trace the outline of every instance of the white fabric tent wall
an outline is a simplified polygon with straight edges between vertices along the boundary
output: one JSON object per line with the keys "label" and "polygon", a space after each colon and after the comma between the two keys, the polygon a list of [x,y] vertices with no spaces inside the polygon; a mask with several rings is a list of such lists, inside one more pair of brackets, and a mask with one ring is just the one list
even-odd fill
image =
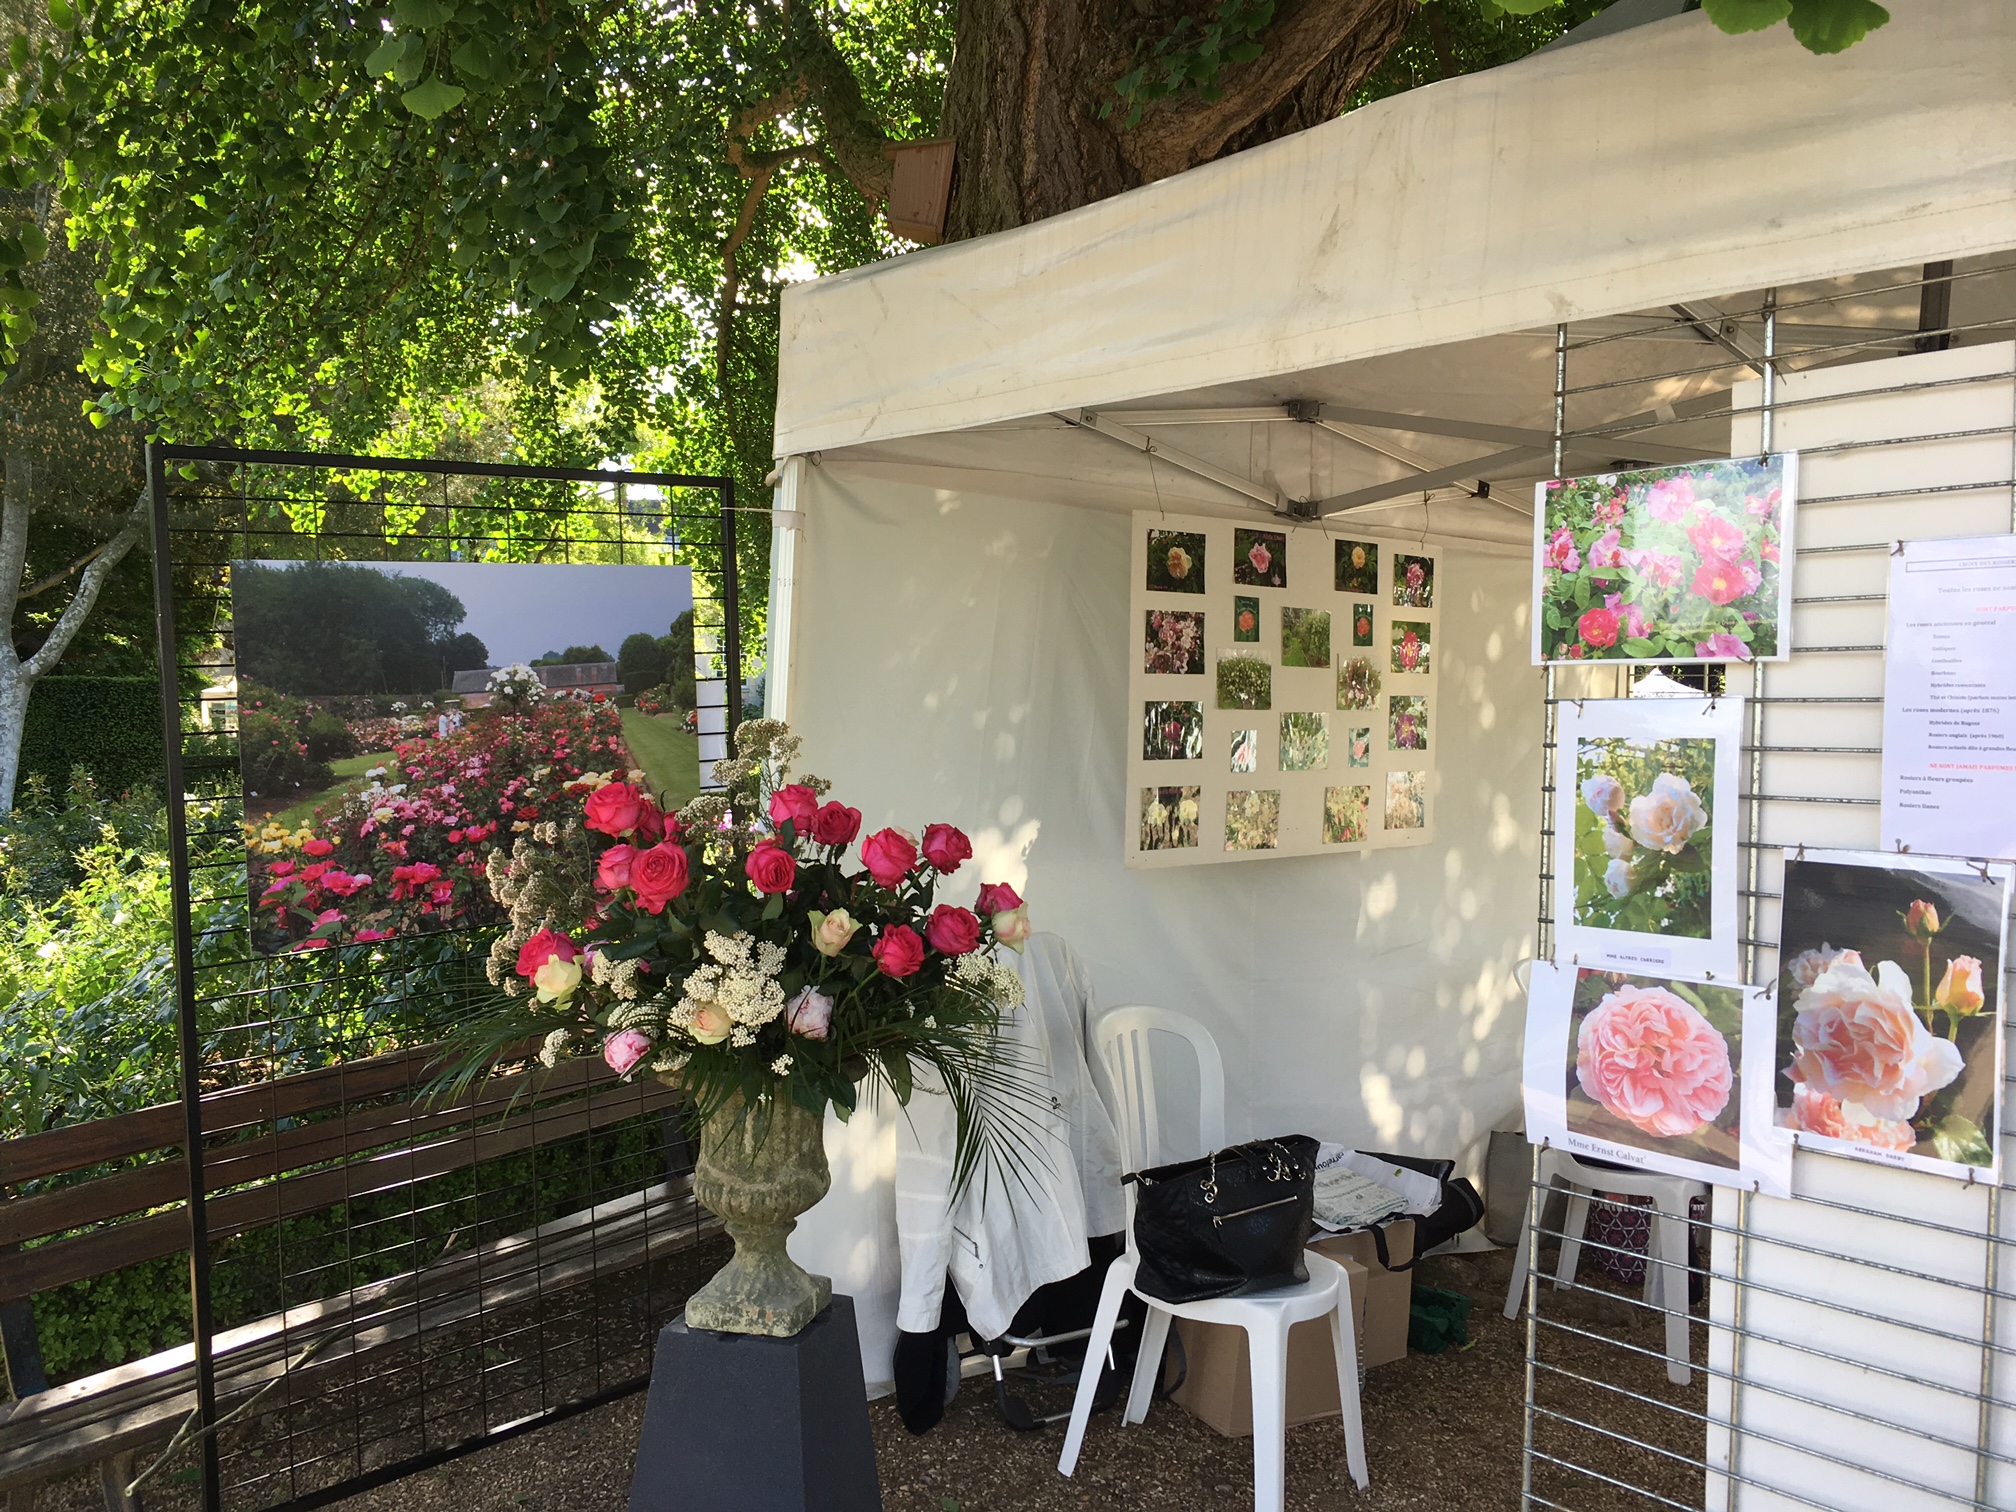
{"label": "white fabric tent wall", "polygon": [[1525,560],[1446,549],[1435,845],[1416,851],[1258,861],[1197,871],[1131,872],[1123,868],[1125,742],[1133,731],[1127,701],[1128,516],[848,476],[843,466],[807,468],[797,487],[807,518],[801,549],[790,717],[807,738],[807,762],[875,825],[949,820],[973,833],[979,873],[1023,888],[1039,926],[1061,932],[1089,963],[1101,1003],[1150,1002],[1200,1017],[1221,1041],[1237,1132],[1305,1132],[1355,1145],[1471,1157],[1494,1123],[1517,1108],[1518,996],[1511,970],[1532,951],[1539,774],[1539,674],[1525,664]]}

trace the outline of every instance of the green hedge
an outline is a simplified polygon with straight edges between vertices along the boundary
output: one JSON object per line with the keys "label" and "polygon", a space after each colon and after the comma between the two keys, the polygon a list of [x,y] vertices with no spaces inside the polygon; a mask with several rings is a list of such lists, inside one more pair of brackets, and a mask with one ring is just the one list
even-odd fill
{"label": "green hedge", "polygon": [[160,783],[164,764],[159,683],[150,677],[47,676],[33,688],[24,728],[20,774],[43,773],[52,792],[64,792],[73,764],[87,767],[103,793],[114,795],[144,783]]}

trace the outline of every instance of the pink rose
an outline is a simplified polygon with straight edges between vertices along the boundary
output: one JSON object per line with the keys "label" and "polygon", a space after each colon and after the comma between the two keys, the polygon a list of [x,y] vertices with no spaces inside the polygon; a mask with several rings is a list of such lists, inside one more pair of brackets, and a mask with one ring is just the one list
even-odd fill
{"label": "pink rose", "polygon": [[602,1049],[603,1057],[610,1068],[620,1076],[627,1076],[638,1063],[652,1049],[652,1042],[642,1033],[634,1029],[625,1029],[605,1037]]}
{"label": "pink rose", "polygon": [[795,878],[795,862],[791,855],[778,845],[766,842],[753,849],[745,861],[745,873],[761,893],[772,895],[788,892]]}
{"label": "pink rose", "polygon": [[1685,475],[1653,483],[1647,490],[1644,503],[1647,510],[1654,518],[1667,523],[1678,523],[1696,500],[1690,481]]}
{"label": "pink rose", "polygon": [[568,936],[548,929],[541,929],[535,933],[521,946],[516,965],[517,974],[529,979],[553,958],[565,962],[573,962],[580,954],[579,949]]}
{"label": "pink rose", "polygon": [[320,838],[311,838],[302,843],[301,849],[304,854],[316,858],[325,857],[331,854],[335,847],[331,842]]}
{"label": "pink rose", "polygon": [[1805,1085],[1794,1087],[1794,1103],[1788,1114],[1781,1115],[1785,1126],[1795,1130],[1899,1152],[1910,1152],[1915,1146],[1918,1137],[1909,1122],[1876,1118],[1859,1108]]}
{"label": "pink rose", "polygon": [[787,1026],[791,1033],[805,1038],[822,1041],[828,1039],[835,1005],[833,998],[811,986],[806,986],[786,1004],[785,1014]]}
{"label": "pink rose", "polygon": [[806,834],[818,810],[818,797],[809,786],[793,784],[774,791],[769,802],[769,814],[773,824],[793,823],[795,834]]}
{"label": "pink rose", "polygon": [[892,978],[904,978],[920,970],[924,960],[924,946],[917,934],[906,925],[884,926],[872,949],[872,955],[881,971]]}
{"label": "pink rose", "polygon": [[861,845],[861,854],[864,865],[875,882],[885,888],[895,888],[915,865],[918,853],[915,844],[901,831],[892,827],[869,836]]}
{"label": "pink rose", "polygon": [[637,836],[646,843],[654,844],[665,838],[669,826],[676,839],[677,833],[676,821],[669,821],[657,803],[647,796],[640,803],[640,812],[636,827]]}
{"label": "pink rose", "polygon": [[1696,642],[1696,655],[1705,659],[1746,661],[1750,659],[1750,649],[1739,637],[1727,632],[1717,632],[1704,641]]}
{"label": "pink rose", "polygon": [[1895,962],[1880,961],[1876,978],[1847,958],[1837,958],[1795,1001],[1792,1078],[1845,1103],[1854,1103],[1879,1119],[1908,1120],[1916,1114],[1923,1097],[1950,1084],[1965,1067],[1956,1045],[1932,1034],[1912,1007],[1909,980]]}
{"label": "pink rose", "polygon": [[1268,573],[1271,562],[1271,554],[1264,542],[1256,541],[1248,551],[1248,559],[1255,573],[1264,577]]}
{"label": "pink rose", "polygon": [[1589,560],[1592,567],[1608,569],[1618,567],[1622,560],[1620,531],[1613,527],[1602,534],[1590,547]]}
{"label": "pink rose", "polygon": [[1615,645],[1618,638],[1619,622],[1617,614],[1607,607],[1596,606],[1585,610],[1578,620],[1578,632],[1583,642],[1596,649],[1604,649]]}
{"label": "pink rose", "polygon": [[1695,573],[1691,586],[1692,592],[1718,606],[1725,606],[1761,587],[1761,575],[1755,564],[1747,560],[1734,560],[1716,554],[1703,558]]}
{"label": "pink rose", "polygon": [[979,944],[980,922],[968,909],[947,905],[937,905],[926,924],[926,936],[933,948],[947,955],[961,955],[971,951]]}
{"label": "pink rose", "polygon": [[599,858],[597,880],[599,886],[612,892],[630,885],[630,872],[636,853],[635,848],[627,844],[619,844],[606,849]]}
{"label": "pink rose", "polygon": [[609,783],[590,794],[584,806],[584,823],[587,828],[612,836],[623,836],[636,828],[643,811],[643,795],[626,783]]}
{"label": "pink rose", "polygon": [[1734,558],[1740,554],[1745,544],[1745,538],[1741,529],[1731,522],[1716,514],[1706,513],[1687,529],[1687,536],[1694,549],[1703,556],[1716,556]]}
{"label": "pink rose", "polygon": [[921,848],[926,859],[936,871],[943,875],[948,875],[956,871],[961,863],[972,856],[972,847],[967,837],[955,827],[945,824],[930,824],[924,831]]}
{"label": "pink rose", "polygon": [[1011,885],[1001,883],[988,883],[981,886],[974,906],[978,913],[985,915],[1008,911],[1022,906],[1022,900]]}
{"label": "pink rose", "polygon": [[812,820],[812,837],[818,844],[828,846],[843,846],[851,842],[859,832],[862,819],[860,810],[844,806],[836,801],[830,801],[818,809]]}
{"label": "pink rose", "polygon": [[1748,496],[1746,500],[1746,509],[1750,515],[1760,517],[1769,515],[1778,509],[1782,501],[1782,489],[1774,488],[1763,496]]}
{"label": "pink rose", "polygon": [[676,845],[662,842],[635,856],[631,864],[629,884],[635,893],[637,906],[653,914],[662,912],[671,899],[683,892],[689,878],[689,866],[685,851]]}
{"label": "pink rose", "polygon": [[1683,571],[1683,563],[1678,555],[1647,550],[1628,550],[1619,554],[1623,565],[1639,573],[1656,586],[1671,589],[1679,584]]}
{"label": "pink rose", "polygon": [[1564,572],[1571,573],[1578,571],[1581,565],[1581,559],[1570,530],[1564,526],[1557,529],[1549,541],[1546,550],[1546,561],[1549,566]]}
{"label": "pink rose", "polygon": [[1728,1042],[1695,1007],[1665,988],[1628,985],[1609,994],[1585,1017],[1578,1034],[1576,1072],[1581,1089],[1609,1112],[1650,1135],[1672,1137],[1688,1135],[1721,1115],[1734,1088]]}

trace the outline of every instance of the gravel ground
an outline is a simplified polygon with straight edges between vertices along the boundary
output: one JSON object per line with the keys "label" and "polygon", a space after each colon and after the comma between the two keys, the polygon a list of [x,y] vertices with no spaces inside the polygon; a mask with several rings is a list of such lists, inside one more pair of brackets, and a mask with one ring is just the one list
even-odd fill
{"label": "gravel ground", "polygon": [[[1460,1290],[1473,1297],[1470,1348],[1437,1356],[1414,1354],[1371,1372],[1363,1404],[1372,1489],[1359,1496],[1345,1474],[1342,1433],[1334,1420],[1292,1428],[1287,1439],[1287,1505],[1291,1512],[1433,1512],[1517,1507],[1523,1425],[1525,1327],[1500,1313],[1512,1257],[1504,1252],[1423,1261],[1419,1281]],[[1213,1512],[1251,1507],[1251,1441],[1224,1438],[1176,1405],[1158,1401],[1144,1424],[1122,1429],[1115,1411],[1094,1417],[1076,1476],[1067,1481],[1055,1473],[1062,1428],[1017,1435],[998,1421],[985,1380],[967,1382],[937,1430],[918,1438],[903,1429],[890,1402],[870,1404],[886,1510],[890,1512],[1029,1512],[1085,1506],[1112,1512]],[[345,1512],[401,1512],[415,1508],[462,1512],[617,1512],[624,1507],[645,1402],[641,1393],[336,1504]],[[1611,1434],[1696,1457],[1701,1451],[1697,1414],[1705,1407],[1702,1376],[1684,1389],[1666,1383],[1659,1322],[1619,1296],[1590,1293],[1549,1295],[1544,1291],[1539,1400],[1549,1410],[1596,1419]],[[1701,1477],[1671,1459],[1542,1415],[1536,1433],[1539,1448],[1686,1504],[1700,1505]],[[1647,1499],[1613,1492],[1586,1477],[1543,1465],[1534,1489],[1581,1512],[1644,1508]],[[96,1502],[80,1479],[40,1504],[51,1512],[84,1512]],[[1021,1391],[1040,1412],[1069,1405],[1065,1388],[1036,1386]],[[1563,1372],[1600,1377],[1645,1399],[1582,1385]]]}

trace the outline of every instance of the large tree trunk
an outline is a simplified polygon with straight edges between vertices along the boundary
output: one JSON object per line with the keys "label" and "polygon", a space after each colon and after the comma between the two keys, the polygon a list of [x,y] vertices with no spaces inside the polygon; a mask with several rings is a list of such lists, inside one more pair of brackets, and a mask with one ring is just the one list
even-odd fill
{"label": "large tree trunk", "polygon": [[947,241],[976,236],[1042,219],[1329,119],[1340,113],[1349,94],[1400,39],[1417,0],[1281,0],[1259,58],[1221,70],[1219,98],[1209,101],[1194,89],[1147,106],[1136,126],[1125,127],[1126,107],[1114,102],[1113,83],[1184,14],[1202,10],[1181,0],[959,0],[954,60],[948,77],[941,131],[956,143],[957,173],[946,229]]}

